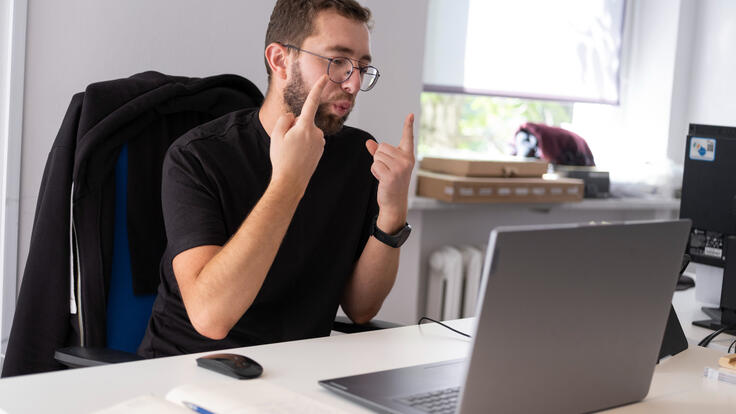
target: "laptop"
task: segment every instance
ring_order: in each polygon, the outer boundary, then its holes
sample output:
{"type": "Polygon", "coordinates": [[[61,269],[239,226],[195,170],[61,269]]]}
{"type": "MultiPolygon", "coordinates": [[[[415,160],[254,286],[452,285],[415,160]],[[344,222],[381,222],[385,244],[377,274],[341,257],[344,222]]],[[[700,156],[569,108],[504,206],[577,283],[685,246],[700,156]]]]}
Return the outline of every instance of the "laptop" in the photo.
{"type": "Polygon", "coordinates": [[[658,356],[690,228],[690,220],[497,228],[491,232],[484,266],[471,351],[466,359],[442,362],[320,381],[319,385],[380,412],[395,413],[563,413],[590,412],[639,401],[647,395],[658,356]]]}

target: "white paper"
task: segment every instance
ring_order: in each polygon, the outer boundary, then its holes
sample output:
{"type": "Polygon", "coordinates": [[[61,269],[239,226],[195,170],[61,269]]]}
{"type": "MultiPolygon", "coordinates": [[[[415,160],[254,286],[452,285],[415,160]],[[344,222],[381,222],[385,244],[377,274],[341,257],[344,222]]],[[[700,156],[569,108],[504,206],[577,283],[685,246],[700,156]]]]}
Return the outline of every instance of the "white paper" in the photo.
{"type": "Polygon", "coordinates": [[[261,380],[248,380],[210,386],[185,385],[174,388],[166,396],[167,400],[180,404],[186,401],[192,403],[217,414],[285,414],[290,413],[313,414],[320,414],[341,413],[341,412],[316,400],[274,384],[261,380]]]}
{"type": "Polygon", "coordinates": [[[162,398],[149,395],[143,395],[120,403],[108,408],[96,412],[93,414],[127,414],[131,413],[142,414],[190,414],[193,412],[181,406],[177,405],[162,398]]]}

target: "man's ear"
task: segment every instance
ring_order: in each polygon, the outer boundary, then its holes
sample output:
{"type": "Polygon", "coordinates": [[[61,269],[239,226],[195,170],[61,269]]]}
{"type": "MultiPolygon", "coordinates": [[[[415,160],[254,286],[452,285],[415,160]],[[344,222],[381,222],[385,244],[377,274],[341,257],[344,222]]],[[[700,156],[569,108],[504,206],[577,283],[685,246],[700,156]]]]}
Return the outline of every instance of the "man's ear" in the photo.
{"type": "Polygon", "coordinates": [[[276,77],[282,79],[287,79],[287,48],[277,43],[270,43],[265,50],[265,56],[272,73],[272,77],[276,77]]]}

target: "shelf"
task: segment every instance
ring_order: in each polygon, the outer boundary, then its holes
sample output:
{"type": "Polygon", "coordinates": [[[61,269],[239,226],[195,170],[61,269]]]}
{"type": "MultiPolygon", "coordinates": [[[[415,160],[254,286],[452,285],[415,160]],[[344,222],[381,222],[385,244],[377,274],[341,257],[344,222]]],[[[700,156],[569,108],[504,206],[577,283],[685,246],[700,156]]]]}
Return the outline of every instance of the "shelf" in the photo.
{"type": "Polygon", "coordinates": [[[565,203],[449,203],[425,197],[415,196],[409,199],[409,211],[434,210],[455,210],[507,208],[511,205],[524,208],[550,210],[554,209],[565,210],[664,210],[676,212],[680,205],[680,200],[672,198],[620,198],[598,199],[585,199],[581,202],[565,203]]]}

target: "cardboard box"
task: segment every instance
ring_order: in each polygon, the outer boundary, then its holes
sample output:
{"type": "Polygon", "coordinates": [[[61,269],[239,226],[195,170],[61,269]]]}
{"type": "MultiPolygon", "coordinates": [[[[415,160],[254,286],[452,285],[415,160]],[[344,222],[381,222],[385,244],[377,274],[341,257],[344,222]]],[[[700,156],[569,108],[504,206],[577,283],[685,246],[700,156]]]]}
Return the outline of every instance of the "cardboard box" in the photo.
{"type": "Polygon", "coordinates": [[[582,180],[576,179],[511,178],[461,177],[419,170],[417,184],[417,195],[434,198],[442,201],[474,203],[492,202],[537,203],[570,202],[577,202],[583,200],[584,185],[582,180]]]}
{"type": "Polygon", "coordinates": [[[449,174],[457,176],[472,177],[540,177],[548,171],[548,162],[532,160],[528,161],[515,159],[501,160],[478,160],[464,159],[444,158],[424,157],[420,162],[419,168],[426,171],[449,174]]]}

